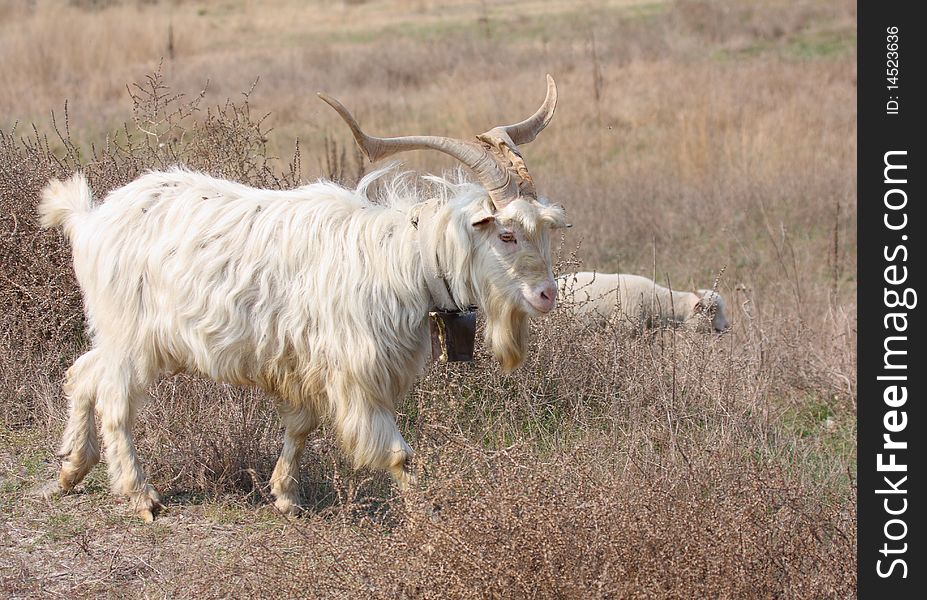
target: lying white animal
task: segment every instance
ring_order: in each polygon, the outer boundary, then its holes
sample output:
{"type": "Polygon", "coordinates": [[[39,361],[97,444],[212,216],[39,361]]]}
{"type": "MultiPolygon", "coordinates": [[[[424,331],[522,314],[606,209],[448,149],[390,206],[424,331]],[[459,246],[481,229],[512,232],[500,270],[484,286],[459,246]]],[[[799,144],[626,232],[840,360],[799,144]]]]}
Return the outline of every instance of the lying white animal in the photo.
{"type": "Polygon", "coordinates": [[[558,276],[557,282],[563,306],[575,314],[603,321],[613,317],[624,323],[640,328],[683,325],[691,330],[721,332],[728,330],[730,326],[726,313],[726,303],[719,293],[710,289],[700,289],[695,292],[674,291],[657,284],[651,279],[639,275],[579,272],[558,276]]]}

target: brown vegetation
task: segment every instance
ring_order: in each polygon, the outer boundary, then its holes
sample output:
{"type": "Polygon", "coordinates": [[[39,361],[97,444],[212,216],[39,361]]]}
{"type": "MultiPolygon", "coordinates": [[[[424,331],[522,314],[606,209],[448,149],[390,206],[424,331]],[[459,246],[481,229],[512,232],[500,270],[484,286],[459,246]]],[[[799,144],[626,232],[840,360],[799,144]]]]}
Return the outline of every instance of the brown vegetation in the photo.
{"type": "MultiPolygon", "coordinates": [[[[349,2],[326,8],[321,3],[125,2],[0,2],[0,281],[0,594],[9,596],[310,597],[846,598],[855,594],[855,291],[855,12],[854,3],[713,1],[573,3],[349,2]],[[544,72],[556,75],[562,101],[551,127],[524,151],[541,192],[564,204],[574,226],[561,243],[560,268],[638,272],[683,290],[714,283],[729,300],[734,331],[720,338],[665,331],[634,339],[584,327],[559,311],[534,326],[532,356],[521,371],[506,377],[485,353],[473,365],[434,366],[400,407],[401,429],[418,454],[419,487],[400,497],[385,476],[350,471],[327,430],[313,436],[303,466],[307,514],[288,521],[268,507],[266,485],[281,442],[279,423],[262,395],[185,376],[159,383],[137,429],[140,454],[168,509],[152,526],[137,523],[107,494],[104,469],[96,468],[79,493],[47,503],[28,493],[56,470],[53,452],[63,425],[62,373],[86,344],[68,249],[60,235],[36,227],[37,192],[49,178],[83,166],[99,195],[145,170],[179,162],[253,185],[285,188],[322,175],[353,182],[362,169],[348,133],[312,93],[322,88],[343,98],[371,132],[465,135],[529,111],[542,96],[544,72]],[[153,75],[162,55],[165,86],[153,75]]],[[[406,158],[409,169],[440,170],[451,162],[424,153],[406,158]]]]}

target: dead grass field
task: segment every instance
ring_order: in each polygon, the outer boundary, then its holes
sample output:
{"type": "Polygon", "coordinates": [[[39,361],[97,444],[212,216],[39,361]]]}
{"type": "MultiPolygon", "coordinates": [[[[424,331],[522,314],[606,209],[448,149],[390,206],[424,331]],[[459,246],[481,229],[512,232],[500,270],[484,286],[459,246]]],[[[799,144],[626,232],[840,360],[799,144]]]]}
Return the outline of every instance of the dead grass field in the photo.
{"type": "MultiPolygon", "coordinates": [[[[856,130],[855,3],[818,0],[520,1],[495,2],[408,0],[317,2],[75,0],[63,2],[0,0],[0,420],[0,597],[633,598],[849,598],[856,591],[856,130]],[[100,194],[151,168],[178,161],[253,184],[281,186],[329,175],[351,182],[361,169],[347,130],[314,95],[320,89],[342,98],[371,132],[467,135],[525,116],[542,99],[545,72],[553,73],[562,92],[556,118],[524,154],[541,191],[564,205],[574,226],[561,242],[560,268],[635,271],[679,289],[711,286],[716,278],[731,307],[733,332],[717,339],[669,331],[634,339],[584,328],[559,311],[535,325],[533,355],[521,371],[505,377],[485,354],[472,365],[432,368],[399,408],[401,429],[417,453],[420,486],[401,498],[383,475],[351,471],[325,429],[313,436],[303,466],[306,515],[288,521],[268,507],[266,484],[283,438],[269,402],[260,394],[182,376],[159,383],[137,429],[140,456],[168,507],[152,526],[136,522],[107,492],[104,468],[96,467],[78,493],[46,503],[29,492],[56,473],[54,452],[66,409],[59,387],[63,372],[86,344],[68,250],[58,235],[36,229],[37,192],[48,179],[83,164],[100,194]],[[154,101],[143,85],[162,61],[163,80],[184,99],[154,101]],[[194,112],[185,111],[207,81],[208,89],[194,112]]],[[[422,172],[452,167],[443,157],[416,152],[403,158],[405,167],[422,172]]]]}

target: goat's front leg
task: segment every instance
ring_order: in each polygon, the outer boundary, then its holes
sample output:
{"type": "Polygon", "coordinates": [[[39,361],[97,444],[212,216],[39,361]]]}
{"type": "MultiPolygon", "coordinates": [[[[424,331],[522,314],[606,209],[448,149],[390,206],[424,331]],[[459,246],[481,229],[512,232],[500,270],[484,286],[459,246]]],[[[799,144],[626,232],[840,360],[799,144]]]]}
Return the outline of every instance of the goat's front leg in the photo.
{"type": "Polygon", "coordinates": [[[414,452],[400,432],[396,424],[394,412],[377,415],[381,421],[379,425],[382,431],[389,432],[391,443],[384,453],[384,464],[379,468],[385,468],[393,478],[400,490],[405,490],[416,484],[417,480],[412,463],[414,452]]]}
{"type": "Polygon", "coordinates": [[[299,465],[308,435],[317,427],[317,421],[313,412],[305,408],[294,408],[286,404],[282,404],[277,408],[285,428],[283,449],[277,462],[271,478],[271,491],[275,498],[275,507],[283,513],[291,515],[298,513],[300,505],[299,489],[299,465]]]}
{"type": "Polygon", "coordinates": [[[355,467],[367,467],[387,471],[393,478],[400,490],[405,490],[416,483],[416,477],[412,468],[412,460],[414,453],[398,429],[394,412],[381,409],[373,409],[366,413],[363,422],[353,421],[355,429],[350,431],[343,427],[340,427],[343,446],[348,439],[354,442],[352,453],[355,467]]]}
{"type": "Polygon", "coordinates": [[[354,466],[384,470],[390,473],[400,489],[405,489],[414,484],[416,479],[411,467],[413,451],[401,434],[396,424],[395,411],[390,400],[374,397],[352,385],[348,381],[340,382],[336,381],[334,386],[330,384],[328,394],[335,406],[335,423],[341,445],[347,454],[353,457],[354,466]]]}

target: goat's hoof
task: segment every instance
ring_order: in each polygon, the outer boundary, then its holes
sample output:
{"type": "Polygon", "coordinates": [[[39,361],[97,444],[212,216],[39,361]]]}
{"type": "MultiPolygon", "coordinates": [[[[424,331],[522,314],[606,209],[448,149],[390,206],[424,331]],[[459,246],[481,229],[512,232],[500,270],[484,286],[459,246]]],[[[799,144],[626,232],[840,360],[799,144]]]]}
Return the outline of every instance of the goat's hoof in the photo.
{"type": "Polygon", "coordinates": [[[163,507],[159,495],[152,486],[148,485],[144,491],[130,498],[130,505],[138,516],[146,523],[151,523],[163,507]]]}
{"type": "Polygon", "coordinates": [[[298,503],[291,498],[283,496],[285,497],[278,497],[274,503],[275,508],[281,513],[290,517],[297,517],[302,513],[303,509],[298,503]]]}
{"type": "Polygon", "coordinates": [[[410,471],[406,471],[405,474],[403,490],[407,490],[417,485],[417,476],[414,472],[410,471]]]}
{"type": "Polygon", "coordinates": [[[145,523],[152,523],[154,520],[154,512],[151,510],[145,509],[143,510],[139,510],[137,514],[145,523]]]}
{"type": "Polygon", "coordinates": [[[59,475],[57,483],[61,494],[69,494],[79,482],[75,480],[74,474],[63,469],[59,475]]]}
{"type": "Polygon", "coordinates": [[[407,464],[397,469],[392,470],[391,474],[400,491],[406,491],[417,484],[417,477],[414,471],[407,464]]]}

